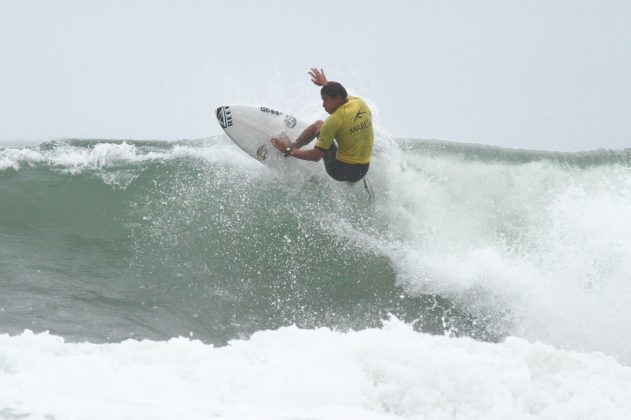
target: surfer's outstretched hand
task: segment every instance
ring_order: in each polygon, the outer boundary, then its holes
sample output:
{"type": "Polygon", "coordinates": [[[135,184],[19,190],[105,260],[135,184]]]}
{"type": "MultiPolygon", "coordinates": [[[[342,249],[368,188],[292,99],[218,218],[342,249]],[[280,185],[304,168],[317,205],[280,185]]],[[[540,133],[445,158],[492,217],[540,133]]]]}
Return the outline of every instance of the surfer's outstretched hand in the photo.
{"type": "Polygon", "coordinates": [[[322,86],[327,85],[328,81],[323,70],[324,69],[311,68],[311,70],[309,73],[310,77],[311,75],[311,80],[314,84],[318,86],[322,86]]]}

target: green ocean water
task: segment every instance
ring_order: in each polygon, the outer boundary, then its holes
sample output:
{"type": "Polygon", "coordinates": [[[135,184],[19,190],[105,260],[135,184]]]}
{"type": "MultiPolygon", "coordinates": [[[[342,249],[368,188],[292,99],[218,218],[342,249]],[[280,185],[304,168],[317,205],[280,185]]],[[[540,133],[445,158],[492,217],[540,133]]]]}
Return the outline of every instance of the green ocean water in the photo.
{"type": "MultiPolygon", "coordinates": [[[[350,187],[321,176],[277,173],[246,156],[223,136],[207,140],[170,142],[91,140],[66,140],[0,150],[0,332],[18,334],[24,330],[47,331],[71,341],[118,342],[127,338],[163,339],[188,335],[216,345],[289,324],[311,329],[324,326],[342,330],[378,327],[391,313],[422,331],[496,341],[508,334],[559,334],[555,328],[540,328],[541,301],[540,286],[551,282],[580,301],[588,280],[599,291],[614,289],[622,281],[628,247],[626,239],[607,232],[596,251],[588,245],[574,246],[564,229],[591,237],[590,210],[573,220],[560,213],[567,199],[572,211],[582,213],[598,196],[610,207],[601,207],[622,233],[629,229],[620,216],[631,204],[631,184],[625,160],[626,151],[573,154],[510,151],[491,147],[407,140],[381,141],[369,176],[377,198],[371,202],[362,187],[350,187]],[[576,276],[565,278],[562,269],[565,257],[578,267],[576,276]]],[[[558,307],[545,316],[552,319],[577,308],[558,307]]],[[[608,303],[614,312],[622,308],[616,300],[608,303]]],[[[603,295],[586,295],[597,302],[603,295]]]]}
{"type": "MultiPolygon", "coordinates": [[[[357,243],[338,238],[325,227],[340,217],[361,231],[378,233],[383,228],[362,190],[349,192],[325,182],[281,180],[192,157],[166,159],[174,144],[138,142],[132,144],[136,153],[157,153],[161,157],[137,163],[124,157],[86,167],[48,162],[31,162],[0,172],[0,263],[2,267],[0,326],[3,332],[18,333],[25,329],[40,331],[47,330],[71,340],[116,341],[130,337],[161,339],[184,334],[218,344],[259,330],[294,324],[304,327],[329,326],[342,329],[376,326],[389,312],[435,331],[442,330],[448,303],[435,296],[408,296],[395,283],[395,271],[387,258],[357,243]]],[[[40,149],[67,157],[76,152],[91,153],[99,143],[116,149],[121,142],[75,141],[43,145],[40,149]]]]}

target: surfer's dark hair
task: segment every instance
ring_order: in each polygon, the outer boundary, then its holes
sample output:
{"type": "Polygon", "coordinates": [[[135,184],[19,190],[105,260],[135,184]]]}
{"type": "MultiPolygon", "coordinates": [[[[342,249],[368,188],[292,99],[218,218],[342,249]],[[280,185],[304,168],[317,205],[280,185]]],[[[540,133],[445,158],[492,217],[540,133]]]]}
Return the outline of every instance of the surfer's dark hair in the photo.
{"type": "Polygon", "coordinates": [[[341,84],[337,82],[331,81],[322,87],[321,91],[321,95],[325,95],[331,98],[335,98],[339,95],[343,99],[347,99],[348,94],[345,88],[341,84]]]}

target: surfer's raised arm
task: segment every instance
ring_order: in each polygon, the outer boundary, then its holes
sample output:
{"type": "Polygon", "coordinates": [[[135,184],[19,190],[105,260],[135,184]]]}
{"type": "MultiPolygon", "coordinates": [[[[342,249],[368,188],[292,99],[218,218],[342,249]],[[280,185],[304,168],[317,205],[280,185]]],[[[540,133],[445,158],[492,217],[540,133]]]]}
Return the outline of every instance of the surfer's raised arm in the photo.
{"type": "Polygon", "coordinates": [[[311,68],[311,70],[309,73],[310,77],[311,75],[311,80],[315,85],[319,86],[323,86],[327,84],[328,82],[324,72],[323,69],[311,68]]]}

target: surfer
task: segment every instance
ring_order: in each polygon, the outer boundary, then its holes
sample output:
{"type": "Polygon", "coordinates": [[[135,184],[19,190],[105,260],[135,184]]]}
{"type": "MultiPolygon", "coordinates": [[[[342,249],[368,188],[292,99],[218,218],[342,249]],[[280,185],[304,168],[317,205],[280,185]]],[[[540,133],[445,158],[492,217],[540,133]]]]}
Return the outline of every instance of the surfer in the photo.
{"type": "Polygon", "coordinates": [[[316,161],[323,159],[327,173],[335,180],[353,183],[362,179],[368,172],[374,138],[370,109],[361,98],[348,95],[344,87],[338,82],[328,81],[323,70],[312,68],[309,74],[313,83],[321,87],[321,95],[324,109],[331,115],[323,121],[316,121],[305,129],[293,143],[287,139],[275,138],[271,140],[273,145],[287,156],[305,160],[316,161]],[[318,137],[313,149],[301,149],[301,148],[318,137]]]}

